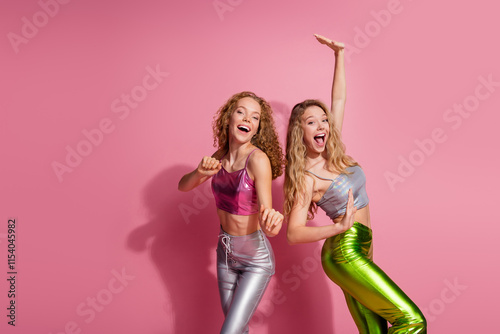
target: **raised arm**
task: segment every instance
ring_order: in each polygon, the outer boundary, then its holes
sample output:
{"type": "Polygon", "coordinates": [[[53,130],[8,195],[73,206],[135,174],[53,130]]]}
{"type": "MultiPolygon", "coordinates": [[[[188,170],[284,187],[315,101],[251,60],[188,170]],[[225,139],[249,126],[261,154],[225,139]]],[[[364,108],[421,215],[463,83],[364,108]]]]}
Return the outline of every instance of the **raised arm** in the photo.
{"type": "Polygon", "coordinates": [[[204,156],[198,166],[195,170],[183,176],[179,182],[178,186],[178,190],[186,192],[191,190],[204,182],[219,171],[222,166],[219,160],[218,160],[213,157],[204,156]]]}
{"type": "Polygon", "coordinates": [[[256,189],[260,211],[259,214],[259,222],[264,233],[270,237],[276,236],[279,232],[282,226],[283,218],[284,218],[282,214],[272,208],[272,174],[271,165],[269,159],[265,153],[261,151],[257,151],[252,154],[249,161],[248,168],[254,176],[255,187],[256,189]]]}
{"type": "Polygon", "coordinates": [[[326,45],[334,51],[335,61],[331,97],[331,109],[336,129],[341,133],[343,124],[345,103],[346,101],[346,82],[345,77],[344,54],[344,44],[336,41],[331,40],[323,36],[315,34],[316,39],[322,44],[326,45]]]}
{"type": "Polygon", "coordinates": [[[349,197],[345,216],[340,222],[322,226],[306,226],[307,220],[307,216],[312,197],[313,182],[311,178],[307,177],[306,180],[306,191],[303,197],[303,201],[297,201],[292,209],[288,218],[287,239],[290,244],[307,243],[322,240],[344,232],[352,226],[354,222],[354,216],[356,209],[353,205],[353,200],[352,191],[349,189],[349,197]]]}

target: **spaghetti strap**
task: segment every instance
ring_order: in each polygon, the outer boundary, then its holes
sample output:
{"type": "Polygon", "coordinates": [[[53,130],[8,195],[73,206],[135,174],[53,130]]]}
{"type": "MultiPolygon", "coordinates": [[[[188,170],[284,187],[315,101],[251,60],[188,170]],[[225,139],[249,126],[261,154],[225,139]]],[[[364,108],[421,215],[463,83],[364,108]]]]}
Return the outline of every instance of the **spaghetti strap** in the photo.
{"type": "Polygon", "coordinates": [[[305,171],[315,176],[320,179],[325,180],[332,181],[333,183],[334,179],[325,178],[318,175],[308,170],[305,171]]]}
{"type": "Polygon", "coordinates": [[[248,161],[250,157],[250,155],[255,151],[259,149],[257,148],[253,150],[252,150],[247,157],[245,165],[245,170],[247,167],[248,161]]]}

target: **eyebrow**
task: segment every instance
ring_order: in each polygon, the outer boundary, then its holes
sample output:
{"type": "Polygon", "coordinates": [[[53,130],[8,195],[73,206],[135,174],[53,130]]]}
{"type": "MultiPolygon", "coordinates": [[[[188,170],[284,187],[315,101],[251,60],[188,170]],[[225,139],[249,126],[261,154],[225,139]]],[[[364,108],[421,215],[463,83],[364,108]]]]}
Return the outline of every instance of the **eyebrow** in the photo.
{"type": "MultiPolygon", "coordinates": [[[[235,110],[239,108],[242,108],[246,110],[247,111],[249,111],[249,109],[244,106],[240,105],[242,106],[237,106],[235,110]]],[[[260,116],[261,114],[261,112],[256,110],[250,110],[250,112],[259,114],[260,116]]]]}
{"type": "MultiPolygon", "coordinates": [[[[322,115],[317,118],[326,118],[324,117],[328,118],[329,117],[325,114],[322,115]]],[[[306,119],[305,117],[306,120],[312,117],[317,117],[315,115],[312,115],[308,116],[306,119]]]]}

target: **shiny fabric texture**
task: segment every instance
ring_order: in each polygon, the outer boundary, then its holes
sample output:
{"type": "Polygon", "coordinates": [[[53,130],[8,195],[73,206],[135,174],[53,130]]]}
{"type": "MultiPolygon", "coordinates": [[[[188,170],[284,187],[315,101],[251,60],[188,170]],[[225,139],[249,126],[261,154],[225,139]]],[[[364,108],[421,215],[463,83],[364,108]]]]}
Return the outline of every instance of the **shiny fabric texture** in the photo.
{"type": "Polygon", "coordinates": [[[308,171],[307,172],[323,180],[333,181],[322,197],[316,204],[323,209],[330,218],[334,219],[339,216],[345,214],[345,212],[348,200],[348,193],[349,189],[352,189],[354,201],[354,205],[358,210],[368,205],[369,201],[365,187],[366,182],[366,178],[364,173],[360,166],[352,166],[345,169],[351,174],[340,174],[334,179],[324,178],[312,172],[308,171]]]}
{"type": "Polygon", "coordinates": [[[231,334],[248,333],[248,324],[256,309],[275,271],[274,253],[268,240],[264,233],[260,230],[246,236],[233,236],[228,234],[221,229],[217,249],[217,274],[221,304],[225,316],[225,320],[220,333],[231,334]]]}
{"type": "Polygon", "coordinates": [[[371,333],[381,333],[400,334],[404,333],[421,334],[427,333],[425,318],[418,308],[406,295],[372,260],[372,229],[356,221],[352,228],[341,234],[326,239],[322,251],[322,259],[323,269],[330,279],[342,288],[351,314],[358,328],[360,334],[371,333]],[[387,321],[393,325],[388,329],[387,321]]]}
{"type": "Polygon", "coordinates": [[[257,195],[254,182],[249,176],[247,170],[248,161],[250,156],[255,150],[253,150],[248,156],[243,169],[229,173],[222,167],[217,174],[212,177],[212,192],[213,192],[217,208],[232,214],[239,215],[251,215],[258,212],[258,204],[257,195]]]}

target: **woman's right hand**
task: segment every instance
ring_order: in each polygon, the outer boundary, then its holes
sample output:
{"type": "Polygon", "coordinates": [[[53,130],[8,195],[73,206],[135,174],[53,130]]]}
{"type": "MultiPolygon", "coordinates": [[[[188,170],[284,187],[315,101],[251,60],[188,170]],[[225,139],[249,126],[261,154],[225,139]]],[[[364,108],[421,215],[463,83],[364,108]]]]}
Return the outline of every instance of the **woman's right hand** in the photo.
{"type": "Polygon", "coordinates": [[[212,157],[206,156],[205,156],[198,165],[197,170],[198,173],[204,176],[212,176],[216,174],[222,167],[222,165],[220,161],[212,157]]]}
{"type": "Polygon", "coordinates": [[[344,232],[351,228],[353,226],[355,219],[355,214],[357,210],[357,209],[354,205],[354,201],[352,191],[352,189],[349,189],[348,200],[344,217],[342,218],[340,222],[338,222],[339,226],[343,231],[344,232]]]}

